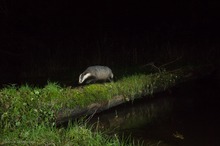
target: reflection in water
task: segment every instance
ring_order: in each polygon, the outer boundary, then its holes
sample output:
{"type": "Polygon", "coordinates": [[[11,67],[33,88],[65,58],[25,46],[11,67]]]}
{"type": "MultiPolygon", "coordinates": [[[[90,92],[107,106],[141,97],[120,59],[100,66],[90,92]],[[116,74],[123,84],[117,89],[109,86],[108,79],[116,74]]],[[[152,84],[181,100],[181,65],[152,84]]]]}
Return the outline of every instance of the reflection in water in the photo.
{"type": "Polygon", "coordinates": [[[151,123],[156,120],[160,119],[164,119],[166,115],[167,115],[171,112],[173,101],[171,98],[167,99],[163,98],[164,99],[154,99],[153,102],[146,101],[142,100],[137,103],[128,103],[103,113],[99,114],[92,118],[92,121],[95,125],[97,127],[100,129],[106,129],[111,130],[113,129],[118,132],[118,131],[122,131],[141,127],[147,123],[151,123]]]}
{"type": "Polygon", "coordinates": [[[220,129],[219,125],[220,121],[219,115],[220,109],[220,102],[218,95],[219,89],[217,85],[218,81],[215,82],[208,80],[199,81],[185,84],[174,88],[172,94],[167,95],[164,93],[156,96],[151,99],[142,99],[132,103],[128,103],[96,115],[89,122],[95,125],[93,126],[98,129],[102,129],[110,134],[129,136],[137,140],[143,140],[145,145],[175,146],[212,146],[219,145],[220,129]]]}
{"type": "MultiPolygon", "coordinates": [[[[127,137],[131,136],[137,140],[141,141],[145,140],[145,143],[152,145],[156,143],[157,145],[158,143],[162,144],[161,140],[154,139],[152,138],[150,139],[146,137],[146,130],[148,130],[143,127],[151,127],[164,121],[168,120],[169,116],[172,112],[172,110],[174,106],[174,98],[167,97],[161,98],[156,98],[152,99],[144,99],[133,102],[128,103],[115,108],[105,112],[99,114],[95,116],[91,119],[90,123],[92,123],[96,129],[107,131],[111,135],[115,134],[127,137]]],[[[180,133],[176,133],[175,137],[180,136],[180,133]]],[[[172,136],[172,132],[170,135],[172,136]]]]}

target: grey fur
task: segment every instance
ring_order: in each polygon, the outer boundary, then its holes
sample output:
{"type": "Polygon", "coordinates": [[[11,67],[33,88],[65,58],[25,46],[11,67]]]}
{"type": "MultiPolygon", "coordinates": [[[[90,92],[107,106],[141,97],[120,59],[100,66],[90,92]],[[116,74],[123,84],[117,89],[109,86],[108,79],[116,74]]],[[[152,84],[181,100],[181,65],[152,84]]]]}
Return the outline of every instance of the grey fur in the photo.
{"type": "Polygon", "coordinates": [[[79,79],[79,83],[82,84],[86,79],[86,83],[89,83],[99,81],[108,81],[106,80],[112,81],[113,77],[113,75],[112,71],[109,67],[105,66],[101,66],[97,65],[98,66],[91,66],[86,69],[81,75],[80,73],[79,79]]]}

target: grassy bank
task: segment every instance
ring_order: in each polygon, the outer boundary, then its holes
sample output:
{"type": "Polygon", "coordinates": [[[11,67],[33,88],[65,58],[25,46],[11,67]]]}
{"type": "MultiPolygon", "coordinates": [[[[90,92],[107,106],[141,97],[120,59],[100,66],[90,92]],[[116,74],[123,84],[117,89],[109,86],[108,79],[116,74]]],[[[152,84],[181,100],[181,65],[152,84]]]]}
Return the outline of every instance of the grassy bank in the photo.
{"type": "Polygon", "coordinates": [[[101,84],[94,84],[76,88],[70,87],[61,87],[56,83],[48,83],[44,88],[35,87],[31,87],[27,85],[19,86],[11,85],[0,90],[0,117],[1,115],[0,127],[1,131],[0,136],[0,144],[6,144],[8,143],[16,145],[33,145],[37,144],[48,145],[132,145],[132,140],[124,140],[120,141],[116,135],[111,137],[105,135],[105,134],[98,131],[92,132],[91,127],[87,127],[85,123],[78,123],[71,125],[66,129],[60,128],[56,128],[56,117],[61,108],[68,108],[73,109],[77,107],[84,107],[96,102],[105,102],[118,95],[123,95],[126,101],[132,100],[143,95],[152,95],[156,89],[161,88],[165,89],[171,86],[173,86],[178,79],[181,79],[181,75],[184,75],[184,71],[181,70],[175,73],[171,72],[163,71],[153,74],[135,74],[121,79],[116,82],[101,84]]]}
{"type": "Polygon", "coordinates": [[[66,104],[62,104],[62,100],[71,93],[69,92],[74,89],[62,88],[54,83],[48,83],[48,85],[43,88],[30,87],[27,85],[19,87],[11,86],[1,89],[0,94],[0,100],[1,106],[0,110],[1,120],[0,124],[1,128],[0,137],[0,145],[77,145],[81,146],[94,145],[125,145],[125,143],[119,141],[119,139],[116,135],[111,137],[105,135],[105,134],[98,131],[92,132],[91,127],[87,126],[86,127],[86,123],[76,123],[67,127],[69,128],[56,128],[55,123],[55,119],[56,111],[63,106],[66,106],[66,104]]]}

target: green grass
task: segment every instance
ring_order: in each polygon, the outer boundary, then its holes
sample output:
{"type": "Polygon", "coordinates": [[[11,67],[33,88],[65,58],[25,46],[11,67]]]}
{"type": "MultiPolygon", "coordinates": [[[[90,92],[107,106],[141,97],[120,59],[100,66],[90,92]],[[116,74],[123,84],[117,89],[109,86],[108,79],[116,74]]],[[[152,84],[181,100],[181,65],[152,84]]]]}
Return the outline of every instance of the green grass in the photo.
{"type": "Polygon", "coordinates": [[[61,87],[56,83],[49,82],[44,88],[32,87],[25,85],[18,87],[14,85],[8,86],[0,90],[0,127],[1,131],[0,136],[0,144],[14,143],[14,145],[26,145],[31,144],[56,145],[123,145],[116,136],[109,138],[98,132],[92,132],[89,128],[84,125],[79,125],[75,124],[64,130],[55,128],[55,121],[57,112],[63,108],[84,107],[95,102],[102,102],[110,100],[113,97],[117,95],[122,95],[127,100],[133,100],[137,97],[140,97],[144,95],[152,95],[156,86],[160,86],[165,89],[172,85],[177,80],[177,76],[167,72],[162,72],[158,73],[146,75],[144,74],[136,74],[123,78],[116,82],[100,84],[93,84],[75,88],[68,87],[64,88],[61,87]]]}
{"type": "Polygon", "coordinates": [[[36,127],[28,127],[18,128],[12,131],[6,131],[3,135],[2,133],[1,137],[0,145],[55,145],[67,145],[72,146],[70,145],[79,146],[103,146],[103,145],[107,146],[128,145],[132,145],[132,141],[130,140],[124,139],[123,141],[119,140],[118,136],[115,135],[110,137],[103,133],[96,131],[97,132],[92,132],[91,128],[90,128],[84,124],[75,123],[75,124],[67,126],[69,127],[67,128],[57,128],[41,124],[36,127]]]}

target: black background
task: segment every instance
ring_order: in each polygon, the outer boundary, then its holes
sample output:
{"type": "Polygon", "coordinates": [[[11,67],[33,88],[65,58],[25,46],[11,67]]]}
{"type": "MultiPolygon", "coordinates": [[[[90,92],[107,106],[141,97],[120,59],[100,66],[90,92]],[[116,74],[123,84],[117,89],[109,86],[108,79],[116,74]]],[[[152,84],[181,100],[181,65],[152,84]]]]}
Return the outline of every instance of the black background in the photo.
{"type": "Polygon", "coordinates": [[[174,1],[170,0],[126,1],[115,1],[107,0],[98,1],[50,0],[41,0],[36,1],[32,0],[0,0],[0,13],[1,17],[0,26],[0,63],[1,73],[0,84],[15,83],[19,83],[27,81],[31,78],[35,81],[41,78],[49,79],[53,76],[71,76],[67,73],[79,73],[88,66],[97,64],[106,65],[117,68],[143,65],[149,62],[154,62],[160,64],[174,60],[179,57],[183,58],[183,62],[192,63],[192,62],[201,63],[207,62],[214,64],[218,69],[219,63],[218,59],[219,39],[219,6],[217,1],[185,0],[174,1]]]}

